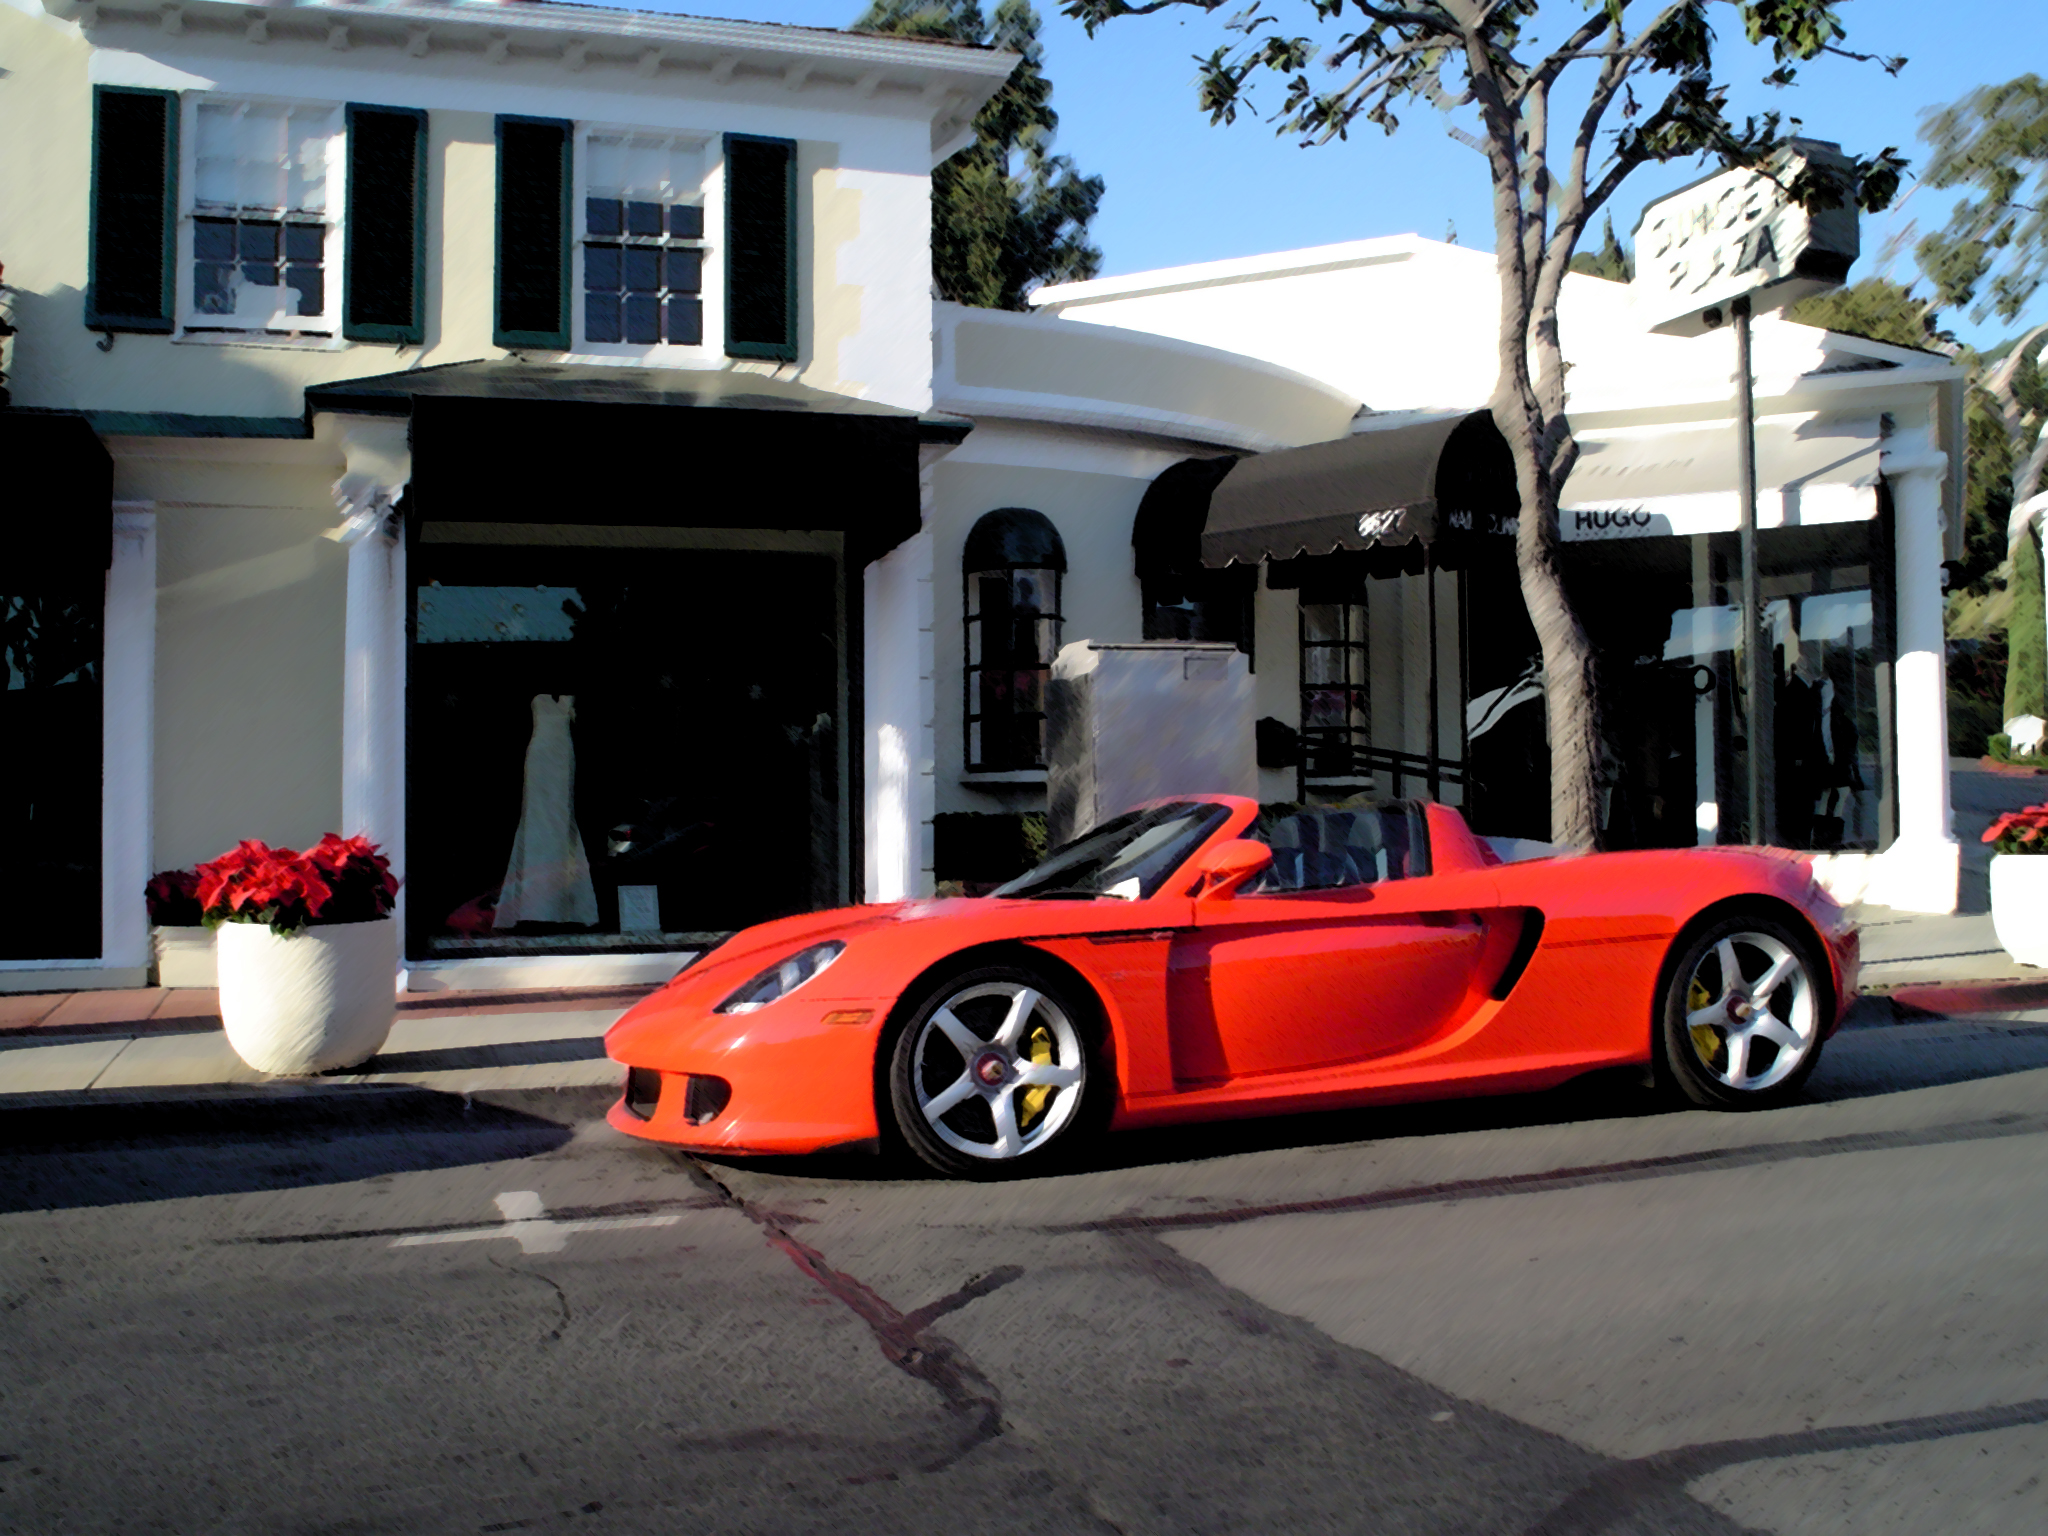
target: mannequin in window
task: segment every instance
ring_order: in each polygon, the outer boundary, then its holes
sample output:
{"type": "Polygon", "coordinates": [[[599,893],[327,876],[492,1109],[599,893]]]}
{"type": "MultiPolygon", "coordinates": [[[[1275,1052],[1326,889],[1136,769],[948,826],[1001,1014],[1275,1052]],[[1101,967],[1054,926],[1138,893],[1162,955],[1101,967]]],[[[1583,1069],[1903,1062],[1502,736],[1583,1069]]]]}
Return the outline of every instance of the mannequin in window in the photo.
{"type": "Polygon", "coordinates": [[[570,727],[575,715],[573,695],[538,694],[532,700],[533,730],[525,760],[522,811],[492,923],[501,932],[525,922],[592,927],[599,921],[593,880],[575,815],[575,759],[570,727]]]}

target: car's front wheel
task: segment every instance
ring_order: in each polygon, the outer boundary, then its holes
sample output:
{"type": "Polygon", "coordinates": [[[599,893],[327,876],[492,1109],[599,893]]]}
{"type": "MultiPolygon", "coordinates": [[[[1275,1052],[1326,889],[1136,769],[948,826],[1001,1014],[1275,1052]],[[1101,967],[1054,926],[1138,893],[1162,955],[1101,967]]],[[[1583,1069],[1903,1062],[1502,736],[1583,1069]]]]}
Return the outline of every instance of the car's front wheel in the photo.
{"type": "Polygon", "coordinates": [[[912,1013],[895,1040],[888,1076],[895,1125],[912,1151],[927,1164],[949,1175],[988,1178],[1038,1171],[1074,1149],[1101,1118],[1097,1112],[1110,1091],[1091,1040],[1092,1000],[1074,993],[1070,985],[1026,967],[997,966],[955,975],[933,990],[912,1013]]]}
{"type": "Polygon", "coordinates": [[[1674,1085],[1695,1103],[1720,1107],[1769,1107],[1792,1098],[1816,1065],[1821,1049],[1827,1003],[1825,977],[1812,940],[1776,917],[1751,912],[1722,918],[1685,939],[1670,973],[1660,1021],[1664,1062],[1674,1085]]]}

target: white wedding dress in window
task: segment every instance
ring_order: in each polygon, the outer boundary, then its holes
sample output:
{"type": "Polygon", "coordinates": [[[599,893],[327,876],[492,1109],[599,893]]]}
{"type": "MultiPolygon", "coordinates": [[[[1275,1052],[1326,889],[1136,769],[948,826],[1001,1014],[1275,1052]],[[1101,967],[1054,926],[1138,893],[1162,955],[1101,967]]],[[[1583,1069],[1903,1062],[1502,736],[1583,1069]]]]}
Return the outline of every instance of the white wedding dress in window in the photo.
{"type": "Polygon", "coordinates": [[[575,761],[569,723],[574,719],[573,697],[542,694],[532,699],[533,730],[525,761],[523,806],[492,926],[505,931],[522,921],[595,926],[599,909],[585,849],[574,815],[575,761]]]}

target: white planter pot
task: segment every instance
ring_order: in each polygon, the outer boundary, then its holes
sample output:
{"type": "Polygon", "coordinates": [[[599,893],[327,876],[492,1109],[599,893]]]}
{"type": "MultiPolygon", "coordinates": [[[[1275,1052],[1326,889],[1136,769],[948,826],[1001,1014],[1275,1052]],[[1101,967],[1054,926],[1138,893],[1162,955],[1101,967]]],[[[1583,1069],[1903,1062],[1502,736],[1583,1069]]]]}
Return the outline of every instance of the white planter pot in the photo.
{"type": "Polygon", "coordinates": [[[360,1064],[381,1049],[395,1018],[398,936],[395,918],[369,922],[311,927],[292,937],[279,937],[263,924],[226,922],[217,930],[221,1014],[229,1043],[248,1066],[272,1075],[303,1075],[360,1064]]]}
{"type": "Polygon", "coordinates": [[[1990,899],[1994,930],[2000,943],[2017,962],[2035,966],[2048,966],[2048,854],[1994,854],[1990,862],[1990,899]]]}
{"type": "Polygon", "coordinates": [[[157,985],[166,988],[212,988],[217,986],[216,944],[214,932],[202,926],[160,926],[153,929],[153,941],[157,970],[157,985]]]}

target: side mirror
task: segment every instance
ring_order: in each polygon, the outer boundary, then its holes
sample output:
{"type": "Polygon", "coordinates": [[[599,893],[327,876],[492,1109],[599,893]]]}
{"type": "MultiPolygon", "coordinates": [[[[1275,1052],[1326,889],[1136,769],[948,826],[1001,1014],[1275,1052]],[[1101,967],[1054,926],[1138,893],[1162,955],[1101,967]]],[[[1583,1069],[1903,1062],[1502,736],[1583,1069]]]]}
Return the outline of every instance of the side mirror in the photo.
{"type": "Polygon", "coordinates": [[[1252,839],[1234,839],[1220,844],[1208,852],[1198,863],[1200,882],[1191,893],[1199,900],[1229,899],[1236,891],[1271,867],[1274,854],[1269,846],[1252,839]]]}

